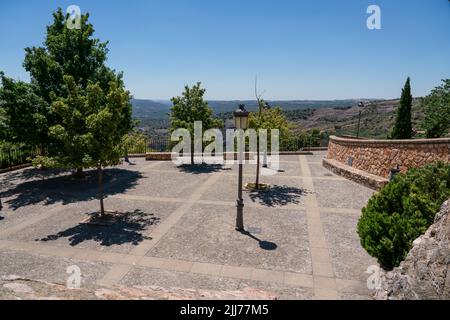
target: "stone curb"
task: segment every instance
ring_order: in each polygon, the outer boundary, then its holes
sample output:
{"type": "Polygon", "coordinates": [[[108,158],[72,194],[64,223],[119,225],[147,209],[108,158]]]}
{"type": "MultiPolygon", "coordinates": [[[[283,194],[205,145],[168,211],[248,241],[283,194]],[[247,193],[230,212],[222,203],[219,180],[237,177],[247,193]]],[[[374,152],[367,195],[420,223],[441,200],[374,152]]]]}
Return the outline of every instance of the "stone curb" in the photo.
{"type": "Polygon", "coordinates": [[[323,159],[323,166],[334,173],[341,176],[365,186],[377,191],[384,187],[385,185],[389,183],[389,180],[379,176],[374,175],[358,169],[350,167],[335,160],[331,159],[323,159]]]}

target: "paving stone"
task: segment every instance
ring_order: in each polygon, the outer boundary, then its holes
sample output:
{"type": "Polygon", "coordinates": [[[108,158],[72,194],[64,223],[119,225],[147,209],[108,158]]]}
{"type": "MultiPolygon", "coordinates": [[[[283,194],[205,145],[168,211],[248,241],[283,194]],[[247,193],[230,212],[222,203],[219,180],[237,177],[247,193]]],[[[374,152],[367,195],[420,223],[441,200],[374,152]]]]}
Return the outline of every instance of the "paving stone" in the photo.
{"type": "Polygon", "coordinates": [[[333,290],[337,290],[337,288],[336,279],[331,277],[315,276],[313,278],[314,284],[314,288],[329,289],[333,290]]]}
{"type": "Polygon", "coordinates": [[[221,273],[223,267],[222,265],[218,265],[207,263],[202,263],[196,262],[192,264],[191,272],[194,273],[204,274],[206,275],[219,276],[221,273]]]}
{"type": "Polygon", "coordinates": [[[330,277],[334,277],[334,274],[332,266],[330,262],[317,262],[313,260],[313,275],[315,276],[330,277]]]}
{"type": "Polygon", "coordinates": [[[246,267],[230,266],[226,265],[224,266],[223,266],[221,271],[220,276],[241,279],[251,279],[252,273],[252,268],[250,267],[246,267]]]}
{"type": "Polygon", "coordinates": [[[235,212],[228,207],[197,205],[181,219],[147,255],[149,256],[215,264],[247,267],[280,271],[289,271],[303,273],[311,273],[312,269],[309,251],[309,245],[305,214],[301,211],[284,210],[280,212],[267,208],[245,208],[244,219],[246,226],[256,228],[260,233],[249,235],[239,233],[234,230],[235,212]]]}
{"type": "Polygon", "coordinates": [[[251,277],[251,280],[260,281],[266,281],[279,283],[283,283],[284,281],[284,272],[275,271],[269,270],[265,270],[253,269],[251,277]]]}
{"type": "Polygon", "coordinates": [[[370,257],[367,253],[361,246],[359,238],[356,229],[358,217],[350,215],[331,213],[322,213],[322,219],[327,240],[333,265],[334,271],[337,277],[343,279],[352,279],[366,282],[368,276],[366,273],[367,268],[372,265],[377,265],[376,259],[370,257]]]}
{"type": "Polygon", "coordinates": [[[350,181],[344,180],[320,180],[314,179],[314,185],[319,206],[320,207],[346,208],[355,209],[361,209],[366,205],[369,198],[373,195],[374,191],[350,181]]]}
{"type": "Polygon", "coordinates": [[[15,251],[4,250],[0,252],[0,276],[16,275],[26,278],[37,280],[42,280],[56,283],[65,284],[70,274],[67,273],[67,268],[74,265],[78,266],[81,271],[82,286],[92,285],[105,274],[111,265],[103,262],[84,261],[75,259],[56,257],[51,257],[15,251]]]}
{"type": "Polygon", "coordinates": [[[167,288],[199,289],[228,290],[238,290],[239,286],[240,280],[227,278],[182,272],[165,270],[152,268],[134,267],[120,282],[120,284],[130,286],[159,286],[167,288]]]}
{"type": "Polygon", "coordinates": [[[313,277],[310,275],[299,274],[297,273],[285,272],[284,275],[284,284],[298,287],[302,287],[313,288],[313,277]]]}
{"type": "Polygon", "coordinates": [[[326,288],[314,288],[314,293],[315,299],[322,300],[338,300],[341,298],[340,297],[339,293],[335,290],[330,289],[326,288]]]}
{"type": "Polygon", "coordinates": [[[239,290],[242,290],[248,287],[253,288],[264,290],[272,293],[276,295],[277,300],[310,300],[314,299],[314,293],[313,289],[308,287],[294,286],[278,283],[271,283],[259,281],[254,281],[242,280],[239,285],[239,290]]]}

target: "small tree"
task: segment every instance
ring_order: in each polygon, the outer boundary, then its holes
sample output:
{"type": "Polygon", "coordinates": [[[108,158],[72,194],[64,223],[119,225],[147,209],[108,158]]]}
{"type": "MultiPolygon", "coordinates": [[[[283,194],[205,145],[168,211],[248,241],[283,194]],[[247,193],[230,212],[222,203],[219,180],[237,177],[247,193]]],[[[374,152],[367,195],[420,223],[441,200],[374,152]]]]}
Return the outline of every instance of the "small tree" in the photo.
{"type": "Polygon", "coordinates": [[[411,139],[412,135],[412,125],[411,118],[412,98],[410,82],[410,78],[408,77],[405,84],[404,88],[403,88],[399,106],[397,112],[396,118],[393,130],[391,134],[391,139],[411,139]]]}
{"type": "MultiPolygon", "coordinates": [[[[291,126],[287,119],[283,113],[280,107],[271,108],[266,106],[259,110],[255,113],[251,112],[249,116],[249,127],[257,130],[266,129],[269,138],[271,134],[271,130],[278,129],[280,134],[280,145],[282,145],[290,139],[290,130],[291,126]]],[[[259,171],[260,157],[259,138],[258,136],[257,153],[257,168],[255,184],[255,188],[258,189],[260,184],[259,181],[260,169],[259,171]]],[[[268,148],[270,148],[270,139],[268,139],[268,148]]],[[[265,105],[265,102],[261,100],[260,103],[265,105]]]]}
{"type": "Polygon", "coordinates": [[[85,168],[97,168],[98,175],[100,210],[100,214],[104,216],[103,191],[103,167],[119,164],[122,153],[122,139],[132,128],[130,93],[124,89],[121,81],[117,80],[110,83],[109,91],[104,92],[98,84],[89,84],[86,90],[86,96],[76,85],[72,77],[66,75],[64,79],[67,85],[68,98],[60,98],[52,104],[52,111],[62,118],[62,122],[50,128],[50,134],[63,148],[63,152],[54,158],[58,166],[71,162],[65,158],[70,157],[70,152],[78,152],[82,160],[81,165],[85,168]],[[85,133],[74,135],[72,129],[75,124],[85,128],[85,133]],[[72,107],[76,105],[76,110],[72,107]]]}
{"type": "Polygon", "coordinates": [[[427,138],[438,138],[446,135],[450,128],[450,79],[443,80],[443,84],[437,87],[426,97],[422,99],[422,103],[425,113],[425,118],[422,125],[426,131],[427,138]]]}
{"type": "Polygon", "coordinates": [[[191,88],[189,86],[185,86],[185,90],[182,94],[182,96],[174,97],[171,100],[173,104],[170,115],[170,120],[171,126],[170,131],[172,132],[177,129],[182,128],[188,130],[191,134],[191,164],[194,165],[194,122],[201,121],[203,130],[206,130],[216,128],[222,128],[223,124],[220,120],[213,117],[213,112],[206,101],[203,98],[206,91],[205,89],[201,88],[201,83],[199,82],[191,88]]]}

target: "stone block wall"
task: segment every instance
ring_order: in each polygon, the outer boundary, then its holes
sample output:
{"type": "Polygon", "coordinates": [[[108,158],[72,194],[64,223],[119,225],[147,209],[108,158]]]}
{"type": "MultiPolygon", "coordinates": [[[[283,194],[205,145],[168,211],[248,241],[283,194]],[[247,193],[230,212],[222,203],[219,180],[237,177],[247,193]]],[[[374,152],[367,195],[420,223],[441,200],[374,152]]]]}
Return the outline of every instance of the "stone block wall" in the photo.
{"type": "Polygon", "coordinates": [[[439,161],[450,162],[450,138],[434,139],[398,140],[364,140],[331,136],[329,144],[327,158],[335,160],[352,167],[381,177],[388,178],[391,169],[398,165],[403,173],[412,167],[419,167],[429,163],[439,161]]]}

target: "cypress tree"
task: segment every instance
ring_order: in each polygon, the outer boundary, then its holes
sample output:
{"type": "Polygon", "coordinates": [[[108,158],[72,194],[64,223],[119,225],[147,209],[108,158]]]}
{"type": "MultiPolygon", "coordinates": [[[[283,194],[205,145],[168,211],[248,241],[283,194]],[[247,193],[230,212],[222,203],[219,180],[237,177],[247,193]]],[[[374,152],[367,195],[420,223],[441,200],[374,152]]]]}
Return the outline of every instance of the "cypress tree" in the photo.
{"type": "Polygon", "coordinates": [[[391,136],[392,139],[412,139],[412,126],[411,117],[412,99],[410,82],[410,78],[408,77],[402,92],[399,108],[397,110],[397,114],[394,127],[391,136]]]}

